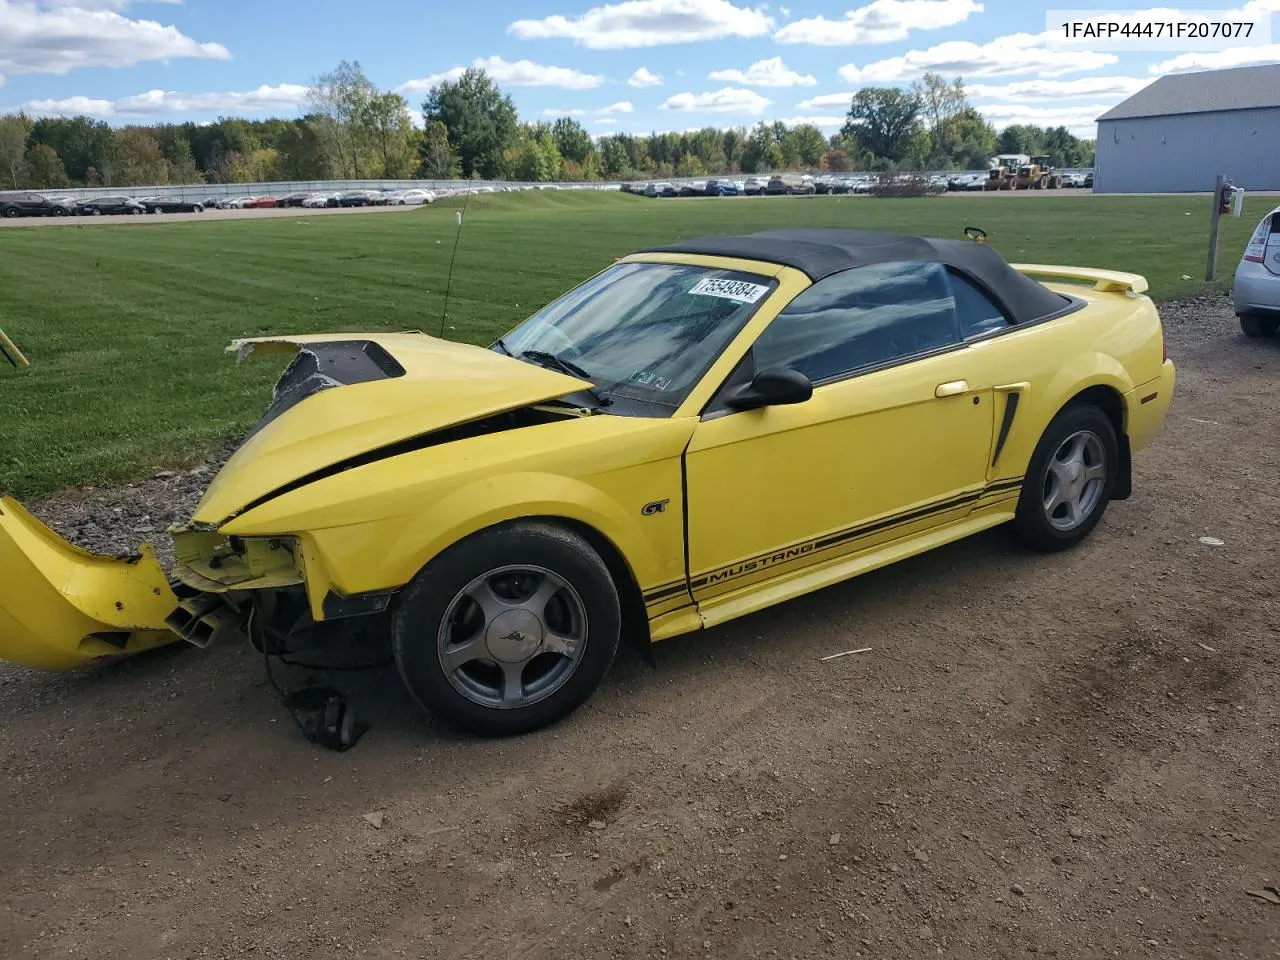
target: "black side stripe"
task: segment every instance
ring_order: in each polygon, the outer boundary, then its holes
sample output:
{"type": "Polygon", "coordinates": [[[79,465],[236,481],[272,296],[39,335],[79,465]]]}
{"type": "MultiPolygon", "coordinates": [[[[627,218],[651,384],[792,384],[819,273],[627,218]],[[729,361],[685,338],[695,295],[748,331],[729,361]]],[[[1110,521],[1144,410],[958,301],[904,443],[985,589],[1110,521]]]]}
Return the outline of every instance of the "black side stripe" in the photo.
{"type": "Polygon", "coordinates": [[[647,606],[677,596],[690,588],[699,588],[713,581],[720,582],[762,569],[762,563],[781,555],[780,563],[796,557],[781,556],[795,551],[797,556],[819,552],[844,543],[966,505],[1004,496],[1022,486],[1023,477],[995,481],[982,490],[964,494],[866,524],[857,525],[813,540],[790,544],[706,573],[694,579],[686,586],[685,581],[676,581],[650,589],[643,596],[647,606]]]}
{"type": "Polygon", "coordinates": [[[677,596],[686,591],[687,587],[685,581],[682,580],[676,583],[652,590],[644,594],[644,601],[647,605],[655,603],[677,596]]]}
{"type": "Polygon", "coordinates": [[[998,460],[1005,444],[1015,416],[1020,396],[1018,392],[1010,392],[1007,397],[1001,426],[995,446],[991,465],[994,466],[998,460]]]}

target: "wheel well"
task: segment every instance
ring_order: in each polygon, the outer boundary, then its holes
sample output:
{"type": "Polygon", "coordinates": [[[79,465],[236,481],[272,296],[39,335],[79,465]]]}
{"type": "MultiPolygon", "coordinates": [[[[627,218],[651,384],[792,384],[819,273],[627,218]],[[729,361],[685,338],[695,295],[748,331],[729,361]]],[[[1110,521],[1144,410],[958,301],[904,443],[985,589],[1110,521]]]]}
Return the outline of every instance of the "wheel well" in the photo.
{"type": "Polygon", "coordinates": [[[1110,386],[1098,385],[1086,389],[1073,397],[1066,406],[1081,405],[1091,405],[1100,409],[1108,416],[1115,430],[1120,456],[1119,473],[1117,477],[1112,498],[1118,500],[1127,499],[1131,492],[1132,479],[1131,468],[1131,450],[1125,426],[1125,409],[1122,395],[1110,386]]]}
{"type": "Polygon", "coordinates": [[[586,523],[561,517],[543,517],[538,519],[565,527],[585,539],[598,553],[608,569],[619,594],[622,624],[621,641],[633,647],[647,657],[652,656],[648,617],[641,590],[628,563],[620,550],[608,537],[586,523]]]}

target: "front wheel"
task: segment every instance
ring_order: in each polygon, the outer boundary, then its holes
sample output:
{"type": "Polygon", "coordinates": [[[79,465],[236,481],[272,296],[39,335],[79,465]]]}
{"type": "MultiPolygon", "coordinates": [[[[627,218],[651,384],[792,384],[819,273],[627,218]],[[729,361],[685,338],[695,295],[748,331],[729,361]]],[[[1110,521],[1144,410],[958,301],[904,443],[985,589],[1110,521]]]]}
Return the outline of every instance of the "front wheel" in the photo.
{"type": "Polygon", "coordinates": [[[1115,430],[1109,417],[1095,405],[1082,404],[1068,407],[1050,423],[1034,452],[1022,487],[1014,524],[1015,533],[1029,547],[1046,553],[1066,549],[1082,541],[1100,521],[1113,491],[1118,470],[1119,448],[1115,430]]]}
{"type": "Polygon", "coordinates": [[[1259,316],[1255,314],[1240,315],[1239,320],[1242,332],[1247,336],[1253,338],[1262,338],[1274,335],[1280,327],[1280,317],[1259,316]]]}
{"type": "Polygon", "coordinates": [[[427,565],[401,594],[393,620],[394,652],[402,679],[415,699],[431,713],[482,735],[513,735],[537,730],[568,715],[592,694],[611,665],[618,649],[621,623],[619,597],[607,567],[596,551],[578,535],[548,523],[529,522],[491,528],[456,544],[427,565]]]}

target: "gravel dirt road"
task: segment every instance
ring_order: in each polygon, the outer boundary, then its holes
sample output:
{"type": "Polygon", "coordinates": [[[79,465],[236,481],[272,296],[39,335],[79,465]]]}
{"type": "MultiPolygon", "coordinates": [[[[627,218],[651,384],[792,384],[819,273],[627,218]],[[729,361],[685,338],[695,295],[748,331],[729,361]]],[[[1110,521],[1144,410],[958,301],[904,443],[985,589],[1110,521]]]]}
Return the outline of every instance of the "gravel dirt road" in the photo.
{"type": "MultiPolygon", "coordinates": [[[[1134,498],[1113,505],[1091,540],[1065,556],[1029,556],[996,531],[727,626],[657,647],[657,669],[628,653],[589,705],[558,727],[517,740],[479,741],[423,720],[389,671],[331,677],[374,724],[357,749],[338,755],[306,744],[277,703],[249,646],[173,650],[74,676],[0,669],[0,956],[115,958],[342,958],[868,957],[1257,958],[1280,956],[1280,906],[1245,892],[1280,884],[1280,727],[1277,723],[1280,341],[1245,341],[1222,299],[1166,306],[1170,351],[1180,365],[1179,393],[1163,436],[1137,462],[1134,498]],[[873,652],[821,663],[823,655],[867,645],[873,652]]],[[[42,505],[43,514],[90,545],[133,540],[135,527],[163,528],[160,508],[123,505],[191,493],[206,477],[179,475],[127,489],[66,496],[42,505]]]]}

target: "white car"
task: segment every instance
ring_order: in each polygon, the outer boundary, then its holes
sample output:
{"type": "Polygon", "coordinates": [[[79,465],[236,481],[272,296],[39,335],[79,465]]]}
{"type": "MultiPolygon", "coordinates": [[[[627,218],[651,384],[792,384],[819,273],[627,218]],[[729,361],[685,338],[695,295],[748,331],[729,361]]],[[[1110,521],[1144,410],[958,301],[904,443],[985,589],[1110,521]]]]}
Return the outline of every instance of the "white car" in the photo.
{"type": "Polygon", "coordinates": [[[323,208],[330,205],[330,201],[334,199],[336,195],[330,194],[316,194],[302,201],[301,206],[305,208],[323,208]]]}
{"type": "Polygon", "coordinates": [[[1242,330],[1248,337],[1266,337],[1275,335],[1280,328],[1280,206],[1263,217],[1249,241],[1235,275],[1232,292],[1234,308],[1242,330]]]}
{"type": "Polygon", "coordinates": [[[420,205],[432,203],[436,200],[436,194],[430,190],[418,188],[392,192],[386,195],[386,203],[393,206],[408,205],[420,205]]]}

